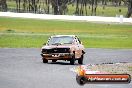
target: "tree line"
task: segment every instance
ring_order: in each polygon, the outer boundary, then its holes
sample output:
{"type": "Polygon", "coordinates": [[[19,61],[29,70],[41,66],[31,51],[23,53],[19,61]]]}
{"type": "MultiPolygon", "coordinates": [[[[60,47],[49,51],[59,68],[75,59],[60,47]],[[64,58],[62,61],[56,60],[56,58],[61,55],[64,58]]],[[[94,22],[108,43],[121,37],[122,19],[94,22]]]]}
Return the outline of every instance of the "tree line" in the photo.
{"type": "MultiPolygon", "coordinates": [[[[90,16],[91,15],[94,15],[95,17],[97,10],[96,12],[98,5],[102,5],[104,10],[106,6],[111,5],[116,7],[117,6],[121,6],[123,4],[125,6],[127,6],[128,10],[126,14],[126,17],[131,17],[132,11],[132,0],[0,0],[0,10],[3,11],[7,11],[8,9],[8,7],[7,2],[12,1],[16,2],[15,3],[16,12],[25,12],[40,13],[44,13],[48,14],[51,13],[57,15],[62,15],[67,13],[68,11],[68,5],[70,5],[75,6],[75,10],[74,14],[77,15],[88,15],[88,8],[91,12],[90,16]]],[[[118,10],[121,11],[121,10],[122,9],[118,10]]]]}

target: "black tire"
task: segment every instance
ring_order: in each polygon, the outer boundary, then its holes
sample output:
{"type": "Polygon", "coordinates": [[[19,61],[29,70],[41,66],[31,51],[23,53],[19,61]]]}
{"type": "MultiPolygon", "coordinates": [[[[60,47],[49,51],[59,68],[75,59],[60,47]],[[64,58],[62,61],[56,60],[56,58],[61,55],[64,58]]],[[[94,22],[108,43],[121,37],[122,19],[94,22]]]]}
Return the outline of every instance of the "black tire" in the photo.
{"type": "Polygon", "coordinates": [[[81,64],[83,64],[83,60],[84,56],[82,54],[81,58],[78,59],[78,63],[81,64]]]}
{"type": "Polygon", "coordinates": [[[58,60],[52,60],[52,62],[56,62],[58,60]]]}
{"type": "Polygon", "coordinates": [[[48,60],[44,58],[42,58],[43,62],[44,63],[48,63],[48,60]]]}
{"type": "Polygon", "coordinates": [[[70,64],[73,65],[75,64],[75,56],[74,54],[70,60],[70,64]]]}
{"type": "Polygon", "coordinates": [[[131,81],[131,76],[129,74],[128,83],[132,82],[131,81]]]}
{"type": "Polygon", "coordinates": [[[76,79],[77,83],[82,86],[87,82],[87,79],[85,77],[81,76],[78,76],[77,74],[76,79]]]}

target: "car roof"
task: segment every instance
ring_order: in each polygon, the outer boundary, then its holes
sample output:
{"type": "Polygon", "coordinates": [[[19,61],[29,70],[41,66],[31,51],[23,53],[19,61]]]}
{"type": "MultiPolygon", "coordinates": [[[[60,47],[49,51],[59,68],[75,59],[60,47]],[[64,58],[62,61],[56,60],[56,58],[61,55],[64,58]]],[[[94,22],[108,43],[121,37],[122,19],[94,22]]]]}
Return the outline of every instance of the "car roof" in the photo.
{"type": "Polygon", "coordinates": [[[73,37],[77,37],[74,35],[54,35],[50,37],[59,37],[66,36],[73,37]]]}

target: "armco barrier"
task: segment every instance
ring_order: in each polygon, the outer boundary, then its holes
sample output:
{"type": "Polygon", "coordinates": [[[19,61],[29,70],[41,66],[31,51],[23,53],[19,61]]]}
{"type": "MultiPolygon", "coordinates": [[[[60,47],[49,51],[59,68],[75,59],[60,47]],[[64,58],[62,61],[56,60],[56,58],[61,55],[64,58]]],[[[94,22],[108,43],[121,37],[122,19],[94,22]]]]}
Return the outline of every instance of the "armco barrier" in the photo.
{"type": "Polygon", "coordinates": [[[25,18],[33,18],[40,19],[55,20],[66,20],[77,21],[81,21],[96,22],[108,22],[112,23],[110,22],[115,23],[132,23],[132,18],[124,18],[123,15],[121,15],[118,17],[108,17],[94,16],[78,16],[64,15],[54,15],[44,14],[40,14],[26,13],[19,13],[5,12],[0,12],[0,16],[16,17],[25,18]]]}

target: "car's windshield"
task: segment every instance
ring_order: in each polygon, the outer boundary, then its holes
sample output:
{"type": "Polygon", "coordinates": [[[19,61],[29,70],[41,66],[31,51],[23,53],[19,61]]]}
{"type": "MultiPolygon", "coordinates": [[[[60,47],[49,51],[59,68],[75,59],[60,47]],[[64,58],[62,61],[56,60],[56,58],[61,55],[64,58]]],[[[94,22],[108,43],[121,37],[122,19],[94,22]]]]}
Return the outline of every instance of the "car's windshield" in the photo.
{"type": "Polygon", "coordinates": [[[53,37],[49,40],[48,45],[55,45],[68,44],[72,44],[74,39],[73,37],[67,36],[62,36],[58,37],[53,37]]]}

